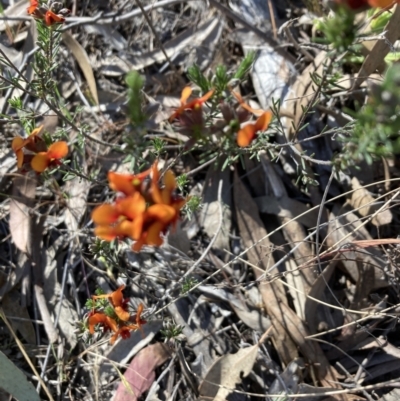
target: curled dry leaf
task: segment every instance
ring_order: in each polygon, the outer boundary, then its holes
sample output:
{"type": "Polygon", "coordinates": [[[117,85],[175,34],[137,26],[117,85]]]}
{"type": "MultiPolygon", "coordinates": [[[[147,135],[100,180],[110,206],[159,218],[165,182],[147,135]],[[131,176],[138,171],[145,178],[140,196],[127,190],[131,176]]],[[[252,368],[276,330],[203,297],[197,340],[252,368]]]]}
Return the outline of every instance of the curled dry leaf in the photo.
{"type": "Polygon", "coordinates": [[[163,364],[171,355],[167,345],[160,343],[156,343],[147,347],[138,353],[132,361],[124,374],[124,379],[120,382],[113,401],[135,401],[139,399],[143,393],[150,388],[155,379],[155,369],[163,364]]]}

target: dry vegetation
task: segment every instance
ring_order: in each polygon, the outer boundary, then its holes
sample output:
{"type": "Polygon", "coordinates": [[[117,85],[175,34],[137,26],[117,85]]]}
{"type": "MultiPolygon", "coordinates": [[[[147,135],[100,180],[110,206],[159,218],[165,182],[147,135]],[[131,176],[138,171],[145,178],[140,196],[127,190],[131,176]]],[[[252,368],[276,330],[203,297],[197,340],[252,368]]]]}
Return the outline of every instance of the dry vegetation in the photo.
{"type": "MultiPolygon", "coordinates": [[[[371,14],[358,13],[348,48],[341,47],[347,38],[340,26],[320,27],[301,2],[248,0],[219,1],[143,0],[84,1],[65,4],[72,12],[63,25],[56,25],[61,45],[40,71],[38,56],[44,33],[36,30],[39,23],[26,14],[27,0],[2,4],[5,10],[0,21],[1,108],[0,191],[0,386],[20,401],[53,400],[217,400],[374,400],[395,401],[400,399],[399,326],[400,284],[399,200],[400,148],[383,138],[398,138],[398,73],[385,78],[386,57],[400,37],[400,5],[391,9],[392,17],[379,32],[369,32],[371,14]],[[108,242],[96,239],[91,215],[97,205],[114,202],[115,194],[108,186],[108,171],[139,173],[156,162],[164,175],[168,169],[176,174],[179,195],[192,199],[174,228],[170,227],[161,247],[147,246],[133,253],[130,239],[108,242]],[[221,99],[241,103],[229,94],[232,86],[252,109],[273,110],[273,122],[246,148],[239,148],[234,140],[223,141],[214,127],[221,123],[216,100],[211,107],[206,139],[191,136],[190,126],[178,127],[170,117],[180,105],[180,93],[194,75],[187,72],[195,63],[221,99]],[[110,345],[110,332],[96,325],[95,335],[89,334],[90,299],[98,289],[110,293],[123,285],[131,315],[144,306],[142,327],[110,345]],[[48,156],[46,167],[61,165],[40,175],[18,169],[12,140],[43,124],[47,142],[66,141],[70,152],[63,163],[48,156]],[[249,60],[256,51],[255,63],[243,79],[232,79],[246,55],[249,60]],[[371,134],[377,121],[392,130],[375,142],[371,134]],[[218,67],[225,65],[230,84],[219,91],[218,67]],[[314,40],[330,34],[344,36],[338,46],[314,40]],[[125,75],[135,69],[144,80],[126,85],[125,75]]],[[[98,298],[98,308],[104,308],[108,298],[98,298]]],[[[13,398],[0,390],[0,401],[13,398]]],[[[141,323],[137,315],[130,322],[141,323]]]]}

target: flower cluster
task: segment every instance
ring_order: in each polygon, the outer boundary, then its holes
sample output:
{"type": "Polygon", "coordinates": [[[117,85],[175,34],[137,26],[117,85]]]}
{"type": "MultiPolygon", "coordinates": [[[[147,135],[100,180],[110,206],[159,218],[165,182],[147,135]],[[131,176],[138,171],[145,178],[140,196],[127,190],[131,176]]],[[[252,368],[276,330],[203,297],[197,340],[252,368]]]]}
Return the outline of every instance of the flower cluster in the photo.
{"type": "Polygon", "coordinates": [[[26,164],[30,164],[31,168],[38,173],[41,173],[50,167],[53,167],[61,164],[59,160],[68,155],[68,144],[64,141],[59,141],[54,143],[48,147],[43,139],[39,136],[44,126],[39,127],[34,129],[30,135],[25,139],[21,137],[15,137],[12,142],[12,148],[16,155],[17,159],[17,166],[21,169],[26,164]]]}
{"type": "Polygon", "coordinates": [[[69,15],[71,11],[63,7],[62,3],[57,2],[53,2],[50,0],[48,4],[40,4],[38,0],[30,0],[30,5],[27,9],[27,13],[31,15],[37,19],[43,20],[47,26],[51,26],[55,24],[61,24],[65,22],[65,17],[69,15]]]}
{"type": "MultiPolygon", "coordinates": [[[[237,106],[233,107],[225,100],[219,103],[219,107],[224,119],[223,124],[216,123],[214,129],[222,129],[225,133],[228,129],[230,135],[236,135],[236,142],[239,147],[244,147],[249,146],[256,137],[258,132],[266,131],[272,118],[272,111],[256,110],[245,103],[239,94],[231,91],[234,98],[237,102],[237,106]],[[259,116],[255,122],[248,122],[252,114],[259,116]]],[[[189,147],[198,139],[207,134],[213,133],[213,129],[208,129],[205,125],[202,106],[206,102],[214,95],[214,89],[208,92],[203,96],[187,102],[193,90],[189,87],[185,87],[182,91],[181,98],[181,106],[170,116],[169,121],[178,120],[180,127],[180,132],[187,135],[191,138],[187,147],[189,147]]]]}
{"type": "Polygon", "coordinates": [[[111,189],[120,193],[113,204],[103,204],[94,209],[92,213],[92,220],[96,224],[95,235],[103,240],[110,241],[116,238],[130,238],[136,241],[131,248],[135,251],[139,251],[143,245],[160,246],[163,241],[160,234],[165,234],[170,226],[177,222],[181,208],[185,205],[187,200],[175,194],[176,182],[173,172],[169,170],[165,172],[162,188],[160,185],[160,173],[155,163],[150,169],[137,175],[108,172],[108,178],[111,189]]]}
{"type": "Polygon", "coordinates": [[[136,314],[131,316],[128,307],[129,299],[123,297],[123,293],[122,292],[125,286],[120,286],[117,290],[109,294],[102,294],[93,296],[86,304],[91,310],[88,317],[89,334],[95,334],[95,328],[98,324],[105,331],[109,330],[113,332],[110,342],[113,345],[120,335],[124,339],[129,338],[131,331],[141,330],[142,326],[146,321],[140,318],[143,311],[143,304],[139,305],[136,314]]]}

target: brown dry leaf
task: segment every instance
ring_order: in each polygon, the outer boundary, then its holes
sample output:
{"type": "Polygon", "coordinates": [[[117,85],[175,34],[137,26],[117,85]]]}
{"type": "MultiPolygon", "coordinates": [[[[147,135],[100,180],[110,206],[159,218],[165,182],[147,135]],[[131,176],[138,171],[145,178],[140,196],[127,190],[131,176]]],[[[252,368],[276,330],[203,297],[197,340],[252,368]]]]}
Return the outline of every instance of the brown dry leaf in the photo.
{"type": "Polygon", "coordinates": [[[355,90],[377,69],[391,49],[388,43],[392,46],[400,36],[400,6],[397,5],[393,14],[384,29],[386,31],[385,40],[380,40],[376,42],[368,56],[365,59],[361,67],[357,77],[351,90],[355,90]]]}
{"type": "MultiPolygon", "coordinates": [[[[245,248],[251,248],[247,253],[248,260],[255,266],[260,266],[260,269],[253,268],[256,277],[258,277],[268,270],[275,263],[272,254],[272,245],[268,238],[262,241],[253,247],[254,244],[267,235],[267,233],[259,216],[257,207],[247,190],[235,172],[234,181],[234,201],[240,234],[245,248]]],[[[275,281],[271,283],[264,282],[260,285],[260,289],[266,310],[271,319],[274,329],[272,336],[274,342],[281,360],[286,364],[298,356],[296,345],[291,340],[287,331],[281,324],[283,320],[282,311],[280,305],[287,303],[284,286],[279,282],[275,281]]],[[[271,275],[278,272],[270,271],[271,275]]]]}
{"type": "MultiPolygon", "coordinates": [[[[262,282],[260,289],[266,310],[270,316],[274,329],[273,338],[277,351],[282,362],[287,364],[298,356],[298,348],[314,368],[317,376],[323,386],[332,386],[339,388],[337,371],[329,363],[321,349],[317,343],[305,339],[309,334],[304,323],[287,304],[284,286],[277,280],[272,282],[262,282]]],[[[235,172],[234,181],[234,198],[240,235],[246,248],[252,247],[247,253],[249,261],[255,266],[260,265],[260,269],[254,267],[254,273],[257,278],[263,273],[268,271],[269,266],[273,265],[273,258],[269,255],[269,260],[265,262],[265,255],[272,246],[267,238],[254,246],[259,240],[268,235],[259,217],[257,207],[247,190],[235,172]]],[[[344,398],[337,396],[338,401],[344,398]]]]}
{"type": "Polygon", "coordinates": [[[242,377],[248,376],[251,372],[257,357],[258,349],[259,345],[257,344],[251,347],[241,349],[235,354],[230,354],[220,357],[211,367],[200,385],[199,390],[200,397],[199,401],[211,400],[218,401],[222,401],[226,400],[229,394],[235,389],[236,385],[242,381],[242,377]]]}
{"type": "Polygon", "coordinates": [[[22,175],[20,176],[16,176],[13,181],[12,193],[12,197],[10,201],[10,218],[9,225],[12,238],[17,248],[23,252],[28,253],[32,250],[30,249],[31,235],[31,222],[30,211],[34,203],[36,191],[36,175],[22,175]]]}
{"type": "MultiPolygon", "coordinates": [[[[346,252],[342,252],[340,256],[344,267],[355,282],[358,282],[360,273],[359,268],[361,267],[373,272],[370,282],[363,284],[368,286],[368,291],[372,291],[389,286],[383,272],[387,265],[385,258],[380,250],[374,248],[357,253],[357,245],[354,249],[346,249],[346,252]]],[[[355,244],[359,241],[372,241],[372,238],[360,220],[354,213],[335,205],[330,216],[330,222],[328,229],[327,243],[328,247],[341,246],[351,242],[355,244]],[[343,241],[344,237],[347,240],[343,241]]]]}
{"type": "Polygon", "coordinates": [[[210,238],[213,238],[220,226],[221,228],[214,243],[213,249],[219,250],[230,249],[230,240],[229,235],[231,228],[232,213],[231,209],[232,203],[230,186],[231,188],[230,172],[227,168],[223,171],[217,167],[211,167],[208,171],[205,181],[203,196],[203,206],[200,212],[199,222],[204,228],[204,230],[210,238]],[[221,205],[218,199],[218,189],[220,180],[222,180],[223,184],[221,199],[222,203],[221,205]],[[221,207],[222,209],[222,222],[221,219],[221,207]]]}
{"type": "Polygon", "coordinates": [[[114,401],[135,401],[139,399],[143,393],[150,388],[155,379],[155,369],[163,364],[172,355],[166,344],[160,343],[156,343],[147,347],[138,353],[132,361],[124,374],[124,378],[119,385],[114,398],[114,401]]]}
{"type": "Polygon", "coordinates": [[[321,51],[314,60],[303,72],[300,76],[298,76],[290,91],[290,93],[285,100],[281,109],[281,113],[286,116],[287,115],[294,116],[291,118],[287,118],[285,125],[289,133],[289,139],[293,129],[292,124],[297,127],[304,113],[303,111],[309,104],[312,100],[312,95],[314,94],[315,90],[314,84],[311,78],[311,74],[317,74],[321,76],[323,73],[324,62],[327,60],[327,56],[326,52],[321,51]]]}
{"type": "Polygon", "coordinates": [[[75,58],[79,65],[85,77],[88,84],[89,89],[93,97],[93,99],[96,105],[99,105],[96,83],[90,61],[88,56],[85,50],[73,36],[67,32],[63,32],[62,39],[65,44],[69,49],[75,58]]]}
{"type": "MultiPolygon", "coordinates": [[[[366,188],[364,188],[356,177],[353,177],[351,181],[353,191],[349,202],[351,207],[357,211],[360,215],[364,217],[374,213],[382,206],[373,204],[375,200],[366,188]]],[[[382,211],[374,217],[371,221],[375,226],[379,226],[391,223],[393,217],[392,212],[388,209],[382,211]]]]}
{"type": "MultiPolygon", "coordinates": [[[[69,227],[72,232],[76,232],[79,226],[80,221],[83,215],[85,214],[87,206],[87,198],[90,188],[91,183],[87,180],[77,177],[76,177],[71,180],[68,180],[64,186],[63,192],[68,195],[67,198],[67,207],[65,210],[65,223],[67,227],[69,227]]],[[[85,160],[80,160],[80,165],[82,168],[82,172],[86,174],[87,167],[85,160]]]]}

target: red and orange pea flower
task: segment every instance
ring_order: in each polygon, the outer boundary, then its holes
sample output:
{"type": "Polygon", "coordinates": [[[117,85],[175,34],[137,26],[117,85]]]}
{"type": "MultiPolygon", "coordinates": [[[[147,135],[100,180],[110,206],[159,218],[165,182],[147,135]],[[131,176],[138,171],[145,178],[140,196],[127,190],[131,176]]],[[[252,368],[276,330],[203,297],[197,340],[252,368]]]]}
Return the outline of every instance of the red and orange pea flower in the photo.
{"type": "Polygon", "coordinates": [[[159,180],[161,176],[155,163],[152,168],[143,173],[136,175],[125,175],[114,173],[109,174],[110,187],[121,192],[122,196],[116,198],[114,204],[103,204],[94,209],[92,213],[92,219],[96,226],[94,232],[97,237],[107,241],[111,241],[116,238],[130,238],[136,241],[131,248],[135,251],[139,251],[143,245],[160,246],[162,242],[161,234],[166,232],[170,226],[175,224],[179,217],[179,212],[187,201],[183,198],[174,194],[176,187],[175,175],[170,170],[165,173],[163,181],[164,187],[160,188],[159,180]],[[150,171],[152,175],[150,185],[141,185],[150,175],[150,171]]]}
{"type": "Polygon", "coordinates": [[[38,173],[41,173],[49,167],[60,165],[60,160],[68,155],[68,146],[66,142],[62,141],[55,142],[47,148],[46,144],[39,135],[43,129],[43,125],[34,129],[32,132],[26,139],[19,137],[14,138],[12,142],[12,148],[16,155],[17,159],[17,166],[21,169],[25,163],[30,162],[31,168],[38,173]],[[24,153],[24,149],[32,153],[30,154],[24,153]]]}
{"type": "Polygon", "coordinates": [[[256,134],[261,131],[265,131],[268,127],[271,121],[272,117],[272,111],[266,111],[259,116],[255,123],[249,123],[244,126],[238,131],[237,138],[237,143],[239,147],[244,147],[249,146],[252,141],[256,138],[256,134]]]}
{"type": "Polygon", "coordinates": [[[116,317],[115,319],[107,315],[102,311],[96,311],[94,310],[90,312],[88,321],[90,334],[94,334],[95,330],[95,326],[99,325],[103,327],[105,331],[111,330],[113,333],[109,343],[114,344],[120,335],[124,339],[130,338],[130,331],[142,330],[142,325],[146,323],[146,321],[140,318],[143,311],[143,304],[139,305],[136,313],[132,317],[128,310],[128,299],[124,299],[122,291],[126,286],[120,286],[117,290],[109,294],[105,294],[92,296],[93,300],[104,298],[108,299],[113,307],[116,317]]]}
{"type": "Polygon", "coordinates": [[[177,118],[186,110],[193,110],[197,111],[201,109],[203,104],[211,98],[214,92],[213,89],[209,91],[200,98],[196,98],[188,102],[188,100],[192,93],[192,89],[189,85],[182,90],[180,102],[181,106],[170,116],[169,121],[171,122],[177,118]]]}
{"type": "Polygon", "coordinates": [[[252,141],[256,138],[256,134],[261,131],[265,131],[268,127],[271,121],[273,116],[271,111],[266,111],[262,109],[252,109],[249,105],[245,103],[241,95],[233,91],[231,92],[238,102],[241,107],[254,115],[258,116],[257,120],[253,123],[249,123],[245,125],[238,131],[237,138],[237,143],[239,147],[244,147],[249,146],[252,141]]]}
{"type": "Polygon", "coordinates": [[[37,19],[44,20],[47,26],[52,26],[56,24],[61,24],[65,22],[65,17],[70,14],[70,10],[63,8],[61,3],[57,2],[49,2],[49,5],[44,3],[40,4],[38,0],[30,0],[30,5],[27,9],[27,14],[31,15],[37,19]]]}

